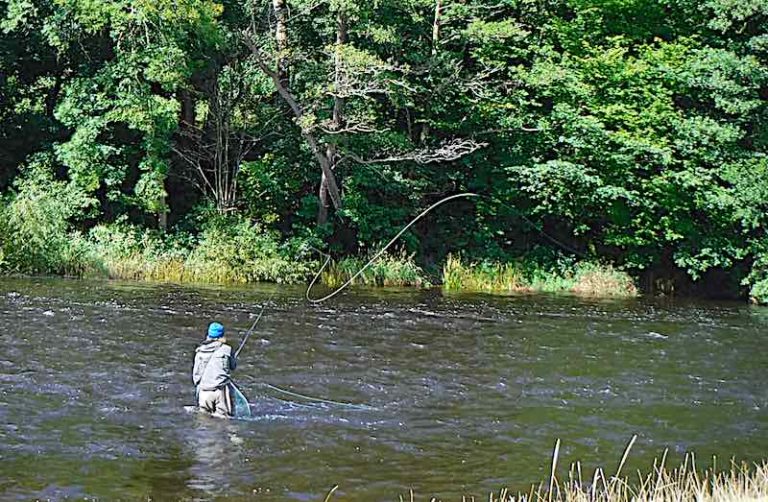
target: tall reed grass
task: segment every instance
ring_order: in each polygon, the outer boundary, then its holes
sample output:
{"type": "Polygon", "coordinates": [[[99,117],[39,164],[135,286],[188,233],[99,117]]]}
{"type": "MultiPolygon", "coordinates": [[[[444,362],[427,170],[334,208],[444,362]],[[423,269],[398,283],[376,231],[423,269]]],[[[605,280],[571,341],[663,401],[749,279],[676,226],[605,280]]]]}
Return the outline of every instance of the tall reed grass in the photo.
{"type": "Polygon", "coordinates": [[[637,296],[638,291],[632,279],[629,275],[610,266],[588,262],[582,262],[568,267],[564,266],[557,269],[545,269],[533,263],[520,262],[502,263],[485,262],[465,263],[458,257],[449,255],[443,268],[443,287],[449,291],[468,291],[498,293],[533,292],[568,292],[584,296],[599,296],[632,297],[637,296]]]}
{"type": "MultiPolygon", "coordinates": [[[[414,261],[413,255],[403,253],[399,255],[385,254],[378,259],[359,276],[355,280],[352,284],[371,286],[427,287],[431,284],[425,273],[414,261]]],[[[356,257],[347,257],[335,262],[331,262],[321,275],[322,282],[330,288],[337,288],[346,282],[364,266],[368,259],[356,257]]]]}

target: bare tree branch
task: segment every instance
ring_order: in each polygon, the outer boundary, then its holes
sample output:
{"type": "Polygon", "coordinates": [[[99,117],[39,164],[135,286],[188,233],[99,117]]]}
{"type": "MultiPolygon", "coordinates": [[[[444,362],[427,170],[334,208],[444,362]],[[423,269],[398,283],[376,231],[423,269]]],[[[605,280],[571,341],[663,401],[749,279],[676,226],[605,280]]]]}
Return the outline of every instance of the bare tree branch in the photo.
{"type": "Polygon", "coordinates": [[[318,126],[318,129],[327,134],[332,135],[346,134],[365,133],[378,133],[385,132],[387,129],[377,129],[369,123],[363,122],[348,122],[342,127],[338,127],[331,121],[325,121],[318,126]]]}
{"type": "Polygon", "coordinates": [[[209,112],[201,127],[187,120],[183,120],[172,150],[178,157],[192,168],[199,183],[195,183],[202,192],[211,196],[220,212],[225,212],[234,207],[237,201],[239,174],[243,160],[255,146],[271,133],[268,132],[260,137],[255,137],[244,132],[234,130],[232,123],[233,110],[244,97],[242,89],[236,87],[223,90],[215,83],[209,101],[209,112]]]}
{"type": "Polygon", "coordinates": [[[421,164],[427,164],[439,162],[448,162],[457,160],[478,150],[488,145],[488,143],[482,143],[472,140],[462,139],[458,139],[446,143],[434,150],[426,149],[418,150],[395,156],[385,157],[365,160],[352,152],[346,151],[345,155],[357,162],[361,164],[369,164],[390,163],[407,161],[411,161],[421,164]]]}

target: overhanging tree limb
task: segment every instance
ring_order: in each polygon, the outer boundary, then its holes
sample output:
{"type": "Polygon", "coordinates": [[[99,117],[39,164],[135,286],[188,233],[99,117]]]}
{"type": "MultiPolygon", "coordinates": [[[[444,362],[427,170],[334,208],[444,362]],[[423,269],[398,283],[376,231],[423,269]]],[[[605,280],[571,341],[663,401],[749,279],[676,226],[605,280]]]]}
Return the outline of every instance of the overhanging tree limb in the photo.
{"type": "Polygon", "coordinates": [[[439,162],[447,162],[457,160],[478,150],[488,145],[488,143],[465,139],[457,139],[445,143],[436,149],[424,149],[408,152],[398,155],[368,159],[364,159],[352,152],[348,151],[344,152],[346,156],[361,164],[378,164],[411,161],[421,164],[427,164],[439,162]]]}
{"type": "Polygon", "coordinates": [[[277,72],[270,68],[259,48],[247,35],[244,40],[251,52],[257,65],[273,82],[279,94],[290,108],[294,115],[303,136],[321,167],[322,173],[326,179],[327,189],[333,205],[336,209],[341,208],[341,198],[336,179],[331,167],[331,161],[323,151],[318,140],[305,122],[305,115],[303,109],[296,98],[277,72]]]}

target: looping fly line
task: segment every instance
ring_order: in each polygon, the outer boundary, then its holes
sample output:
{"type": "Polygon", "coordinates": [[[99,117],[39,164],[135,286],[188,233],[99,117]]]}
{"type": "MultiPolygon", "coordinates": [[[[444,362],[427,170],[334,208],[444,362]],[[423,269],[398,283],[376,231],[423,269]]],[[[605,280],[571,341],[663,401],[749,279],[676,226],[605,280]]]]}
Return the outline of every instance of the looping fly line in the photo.
{"type": "Polygon", "coordinates": [[[331,256],[325,253],[326,259],[323,265],[314,276],[306,291],[305,295],[307,300],[312,303],[321,303],[335,296],[345,289],[369,267],[411,227],[422,218],[434,209],[445,203],[458,198],[479,198],[483,196],[473,193],[461,193],[444,198],[430,206],[419,214],[404,227],[381,249],[353,275],[343,284],[335,290],[328,294],[320,298],[314,299],[310,297],[310,293],[313,287],[331,260],[331,256]]]}
{"type": "Polygon", "coordinates": [[[449,196],[444,198],[433,204],[419,214],[404,227],[381,249],[371,258],[353,275],[349,279],[336,289],[323,297],[314,299],[310,297],[311,291],[323,272],[329,264],[331,259],[330,255],[319,250],[315,250],[325,256],[325,261],[321,267],[314,276],[307,289],[305,295],[308,302],[317,304],[325,301],[337,295],[349,286],[368,268],[379,258],[411,227],[422,218],[436,208],[450,201],[460,198],[484,198],[506,207],[516,213],[528,224],[546,238],[561,248],[577,255],[583,257],[583,253],[563,243],[551,236],[512,206],[489,196],[467,192],[449,196]]]}
{"type": "MultiPolygon", "coordinates": [[[[312,289],[330,262],[332,256],[317,249],[319,253],[325,256],[325,261],[321,268],[316,272],[305,293],[306,299],[311,303],[317,304],[332,298],[348,287],[368,268],[378,259],[411,227],[434,209],[448,202],[461,198],[484,198],[504,206],[517,213],[523,220],[549,240],[561,247],[578,255],[583,256],[580,252],[564,244],[548,234],[515,208],[497,199],[484,195],[468,192],[452,195],[444,198],[433,204],[421,212],[404,227],[382,248],[371,258],[353,275],[339,287],[330,293],[320,298],[312,299],[310,295],[312,289]]],[[[301,398],[309,401],[330,404],[359,409],[374,409],[369,406],[343,402],[309,396],[284,389],[267,383],[265,386],[275,391],[288,396],[301,398]]],[[[522,397],[522,392],[518,398],[522,397]]]]}

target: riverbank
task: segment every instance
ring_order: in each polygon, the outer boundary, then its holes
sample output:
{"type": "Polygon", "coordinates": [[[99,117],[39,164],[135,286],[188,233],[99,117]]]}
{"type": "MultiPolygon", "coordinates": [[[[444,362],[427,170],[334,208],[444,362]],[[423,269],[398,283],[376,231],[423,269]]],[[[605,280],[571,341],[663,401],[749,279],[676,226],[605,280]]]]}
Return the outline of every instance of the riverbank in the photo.
{"type": "MultiPolygon", "coordinates": [[[[322,273],[321,282],[331,288],[343,284],[372,256],[373,250],[351,255],[343,253],[344,246],[327,243],[333,240],[319,229],[298,229],[287,235],[270,224],[235,215],[198,215],[165,232],[130,223],[125,217],[111,223],[98,224],[85,230],[75,230],[59,200],[36,188],[23,191],[4,207],[0,203],[0,274],[68,276],[195,284],[236,284],[266,282],[286,284],[307,284],[321,267],[324,257],[317,249],[331,249],[336,259],[322,273]]],[[[619,269],[614,261],[596,252],[579,261],[566,253],[539,246],[524,250],[502,250],[490,245],[483,248],[457,243],[447,248],[461,254],[409,254],[401,250],[381,257],[354,281],[356,285],[374,286],[427,287],[441,285],[446,291],[481,292],[488,294],[508,294],[538,292],[563,293],[594,297],[634,297],[639,295],[637,284],[642,283],[644,292],[661,292],[665,294],[696,294],[691,286],[696,283],[703,286],[702,291],[761,304],[768,303],[767,260],[756,262],[751,273],[745,276],[724,270],[712,277],[697,276],[696,280],[672,263],[662,266],[658,273],[640,268],[619,269]],[[628,270],[643,276],[632,276],[628,270]]],[[[375,250],[379,246],[371,245],[362,249],[375,250]]]]}
{"type": "MultiPolygon", "coordinates": [[[[98,226],[85,236],[78,233],[69,234],[64,238],[6,246],[7,251],[0,256],[0,271],[16,273],[61,275],[88,278],[102,278],[159,282],[235,284],[266,282],[289,284],[307,284],[321,268],[323,257],[305,241],[281,241],[278,236],[257,226],[244,222],[234,227],[213,226],[196,236],[184,234],[162,234],[124,225],[98,226]]],[[[539,292],[564,293],[596,297],[635,297],[639,293],[632,276],[609,265],[587,260],[579,262],[563,259],[546,265],[532,260],[521,259],[506,261],[473,261],[449,254],[441,265],[428,270],[418,264],[413,254],[384,254],[353,280],[353,285],[396,287],[428,287],[441,285],[446,291],[500,294],[539,292]]],[[[321,283],[335,289],[348,281],[367,263],[369,256],[347,256],[330,262],[320,275],[321,283]]]]}

